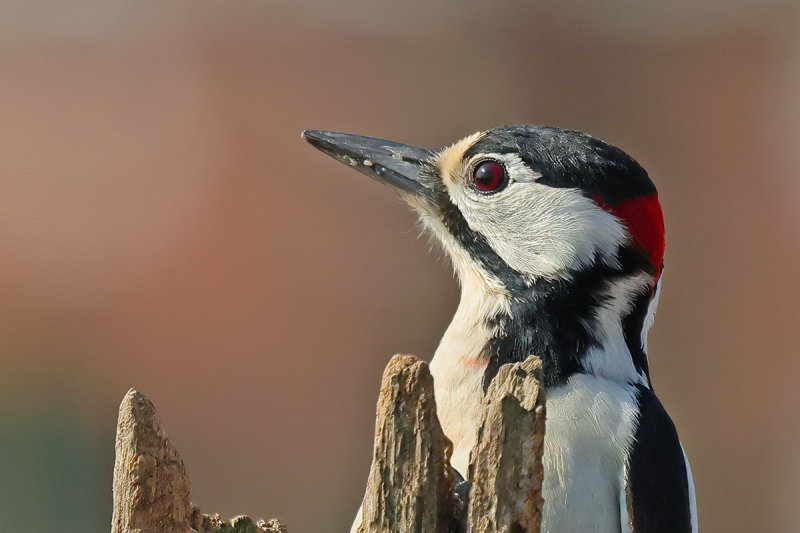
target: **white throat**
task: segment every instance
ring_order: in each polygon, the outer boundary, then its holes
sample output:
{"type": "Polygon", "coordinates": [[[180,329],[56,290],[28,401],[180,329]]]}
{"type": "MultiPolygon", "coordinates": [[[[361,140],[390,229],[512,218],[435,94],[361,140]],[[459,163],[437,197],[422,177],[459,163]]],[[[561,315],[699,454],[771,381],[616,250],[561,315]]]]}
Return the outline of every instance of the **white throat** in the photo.
{"type": "Polygon", "coordinates": [[[487,323],[487,317],[494,316],[509,306],[506,294],[486,290],[479,279],[468,276],[461,277],[462,291],[459,306],[436,351],[430,365],[431,373],[433,377],[437,409],[444,432],[453,443],[454,447],[451,465],[466,477],[470,451],[475,444],[483,392],[484,373],[489,360],[484,351],[493,333],[487,323]]]}

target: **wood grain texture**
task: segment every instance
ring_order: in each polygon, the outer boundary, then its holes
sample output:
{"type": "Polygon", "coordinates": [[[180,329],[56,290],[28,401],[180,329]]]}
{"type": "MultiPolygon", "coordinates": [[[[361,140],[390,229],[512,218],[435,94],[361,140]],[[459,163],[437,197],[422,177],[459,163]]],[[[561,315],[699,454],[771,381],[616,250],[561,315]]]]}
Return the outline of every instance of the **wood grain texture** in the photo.
{"type": "Polygon", "coordinates": [[[455,478],[449,463],[452,445],[442,431],[436,412],[432,378],[427,364],[412,356],[395,355],[384,372],[377,409],[374,455],[362,508],[361,523],[356,530],[361,533],[388,532],[448,532],[454,529],[454,492],[455,478]]]}
{"type": "MultiPolygon", "coordinates": [[[[432,377],[427,364],[412,356],[396,355],[385,368],[377,408],[373,459],[361,512],[353,530],[362,533],[407,532],[424,533],[501,532],[539,532],[542,506],[542,458],[545,424],[545,405],[541,361],[533,356],[524,362],[502,366],[486,392],[476,448],[471,453],[469,480],[456,490],[457,476],[449,464],[453,446],[444,434],[437,416],[432,377]]],[[[117,432],[113,492],[112,533],[286,533],[286,528],[276,520],[256,522],[245,515],[226,521],[218,515],[204,514],[190,502],[189,480],[181,456],[164,431],[152,402],[132,388],[121,402],[117,432]]]]}
{"type": "Polygon", "coordinates": [[[543,477],[542,457],[545,425],[545,392],[542,386],[542,365],[538,358],[531,356],[526,361],[502,366],[487,390],[477,444],[471,455],[470,468],[470,494],[467,515],[469,532],[536,532],[540,530],[542,504],[541,486],[543,477]]]}

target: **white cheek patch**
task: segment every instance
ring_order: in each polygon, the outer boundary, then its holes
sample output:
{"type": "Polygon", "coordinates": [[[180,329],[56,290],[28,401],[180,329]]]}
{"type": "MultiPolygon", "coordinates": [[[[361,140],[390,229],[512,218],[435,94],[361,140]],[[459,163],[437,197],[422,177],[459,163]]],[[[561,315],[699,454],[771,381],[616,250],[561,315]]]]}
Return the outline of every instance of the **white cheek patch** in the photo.
{"type": "Polygon", "coordinates": [[[495,194],[482,195],[467,187],[448,186],[448,191],[472,230],[483,235],[496,253],[513,269],[531,278],[554,278],[568,276],[571,270],[588,267],[598,259],[614,264],[619,247],[628,240],[626,230],[616,217],[600,208],[594,201],[586,197],[579,190],[549,187],[535,182],[535,174],[523,164],[524,172],[511,165],[507,167],[512,181],[507,188],[495,194]]]}

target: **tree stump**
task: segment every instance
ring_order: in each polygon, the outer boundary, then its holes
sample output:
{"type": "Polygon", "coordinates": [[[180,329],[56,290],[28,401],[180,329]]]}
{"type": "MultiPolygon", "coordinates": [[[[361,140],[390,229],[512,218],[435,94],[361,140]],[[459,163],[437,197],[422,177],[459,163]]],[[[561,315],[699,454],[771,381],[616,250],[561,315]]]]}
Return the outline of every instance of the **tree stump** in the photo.
{"type": "Polygon", "coordinates": [[[449,463],[452,445],[442,431],[436,412],[432,378],[427,364],[412,356],[396,355],[385,369],[377,409],[374,454],[361,511],[353,530],[359,533],[397,532],[446,533],[474,532],[533,533],[540,531],[542,503],[541,488],[543,474],[542,459],[545,424],[545,393],[542,384],[541,360],[532,356],[522,363],[503,365],[486,393],[477,445],[472,452],[467,491],[460,491],[468,501],[461,501],[455,494],[455,474],[449,463]]]}
{"type": "Polygon", "coordinates": [[[120,406],[115,447],[116,455],[113,485],[113,500],[112,533],[286,533],[286,528],[276,520],[256,522],[245,516],[236,517],[229,521],[222,520],[218,514],[212,515],[202,514],[199,509],[190,502],[190,485],[182,459],[163,429],[153,404],[142,394],[134,389],[129,389],[120,406]]]}
{"type": "Polygon", "coordinates": [[[545,400],[544,389],[540,387],[542,376],[542,365],[539,359],[531,357],[522,363],[503,365],[491,383],[484,400],[484,409],[476,446],[471,455],[470,468],[470,495],[468,511],[469,530],[485,532],[539,532],[541,523],[543,466],[542,461],[545,421],[545,400]]]}
{"type": "MultiPolygon", "coordinates": [[[[485,394],[477,443],[471,454],[468,480],[463,482],[449,464],[453,446],[443,433],[436,411],[432,377],[426,363],[410,355],[395,355],[384,372],[377,408],[374,454],[361,511],[352,530],[361,533],[462,533],[466,531],[480,533],[536,533],[540,530],[542,502],[542,459],[545,422],[545,397],[540,360],[532,356],[524,362],[502,366],[485,394]]],[[[202,514],[190,501],[189,481],[182,459],[164,431],[152,402],[132,388],[121,402],[117,432],[113,492],[112,533],[285,533],[287,528],[275,520],[256,522],[244,515],[225,522],[217,515],[202,514]]]]}
{"type": "Polygon", "coordinates": [[[405,532],[447,532],[453,529],[455,502],[454,492],[455,480],[449,461],[453,445],[444,435],[437,417],[432,378],[427,364],[412,356],[395,355],[384,372],[377,409],[374,453],[361,513],[361,523],[356,530],[360,533],[370,533],[390,531],[405,532]]]}

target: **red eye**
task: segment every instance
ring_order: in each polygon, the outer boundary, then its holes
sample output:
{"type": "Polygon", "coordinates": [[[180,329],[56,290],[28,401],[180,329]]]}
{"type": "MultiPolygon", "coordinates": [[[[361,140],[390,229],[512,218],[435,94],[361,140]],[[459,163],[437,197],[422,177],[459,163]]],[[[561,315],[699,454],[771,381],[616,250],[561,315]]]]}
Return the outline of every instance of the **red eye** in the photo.
{"type": "Polygon", "coordinates": [[[473,180],[474,186],[478,191],[486,193],[495,192],[503,188],[506,184],[507,180],[504,167],[499,163],[495,161],[485,161],[476,167],[473,174],[473,180]]]}

